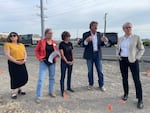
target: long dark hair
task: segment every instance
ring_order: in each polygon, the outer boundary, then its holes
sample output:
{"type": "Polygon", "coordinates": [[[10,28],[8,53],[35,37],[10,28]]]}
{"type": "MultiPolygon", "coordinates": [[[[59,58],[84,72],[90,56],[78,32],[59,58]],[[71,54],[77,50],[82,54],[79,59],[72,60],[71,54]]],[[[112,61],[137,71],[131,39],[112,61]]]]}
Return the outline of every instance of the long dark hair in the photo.
{"type": "Polygon", "coordinates": [[[7,38],[7,42],[12,42],[11,37],[12,34],[14,34],[18,37],[17,42],[18,44],[20,42],[20,38],[18,34],[16,32],[13,32],[9,33],[9,34],[7,38]]]}

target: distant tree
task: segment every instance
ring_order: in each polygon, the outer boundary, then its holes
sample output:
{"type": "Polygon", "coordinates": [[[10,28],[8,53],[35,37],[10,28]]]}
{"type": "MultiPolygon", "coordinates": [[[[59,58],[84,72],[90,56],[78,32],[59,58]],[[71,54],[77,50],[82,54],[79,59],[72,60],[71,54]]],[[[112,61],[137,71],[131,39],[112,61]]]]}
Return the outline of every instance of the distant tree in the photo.
{"type": "Polygon", "coordinates": [[[150,41],[143,41],[144,46],[150,46],[150,41]]]}

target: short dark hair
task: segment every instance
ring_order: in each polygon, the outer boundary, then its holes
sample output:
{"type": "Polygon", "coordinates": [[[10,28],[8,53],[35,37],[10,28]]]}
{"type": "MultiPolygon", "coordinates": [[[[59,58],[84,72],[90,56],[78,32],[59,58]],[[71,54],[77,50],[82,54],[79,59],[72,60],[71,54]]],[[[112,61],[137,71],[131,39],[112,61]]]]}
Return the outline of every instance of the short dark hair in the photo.
{"type": "Polygon", "coordinates": [[[65,40],[66,38],[71,36],[69,32],[67,31],[63,31],[65,32],[62,32],[61,36],[62,40],[65,40]]]}
{"type": "Polygon", "coordinates": [[[93,24],[98,24],[98,22],[96,21],[91,21],[89,27],[91,30],[91,26],[95,25],[93,24]]]}
{"type": "Polygon", "coordinates": [[[7,42],[12,42],[11,38],[12,34],[14,34],[18,37],[17,42],[18,44],[20,41],[20,39],[19,35],[15,32],[10,32],[7,38],[7,42]]]}

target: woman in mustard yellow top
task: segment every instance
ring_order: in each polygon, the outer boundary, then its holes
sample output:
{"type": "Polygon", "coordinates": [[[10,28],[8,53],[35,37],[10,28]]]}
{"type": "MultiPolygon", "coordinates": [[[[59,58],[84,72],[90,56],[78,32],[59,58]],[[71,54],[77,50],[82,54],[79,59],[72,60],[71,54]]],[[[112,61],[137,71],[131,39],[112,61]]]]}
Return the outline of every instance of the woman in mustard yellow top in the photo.
{"type": "Polygon", "coordinates": [[[11,97],[12,99],[16,99],[18,94],[23,95],[27,94],[26,93],[22,91],[21,87],[25,85],[27,83],[28,79],[28,74],[25,63],[27,58],[27,55],[26,50],[23,44],[21,43],[19,43],[19,37],[17,33],[15,32],[11,32],[8,36],[7,43],[5,43],[4,48],[4,52],[8,60],[8,68],[10,76],[11,88],[12,89],[11,93],[11,97]]]}

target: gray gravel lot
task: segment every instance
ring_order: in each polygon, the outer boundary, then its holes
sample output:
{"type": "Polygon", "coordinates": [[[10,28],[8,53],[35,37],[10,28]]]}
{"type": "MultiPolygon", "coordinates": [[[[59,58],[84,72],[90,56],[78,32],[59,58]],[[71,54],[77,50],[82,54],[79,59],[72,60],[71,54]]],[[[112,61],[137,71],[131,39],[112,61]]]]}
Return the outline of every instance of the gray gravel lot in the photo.
{"type": "Polygon", "coordinates": [[[27,84],[24,89],[28,93],[24,97],[20,97],[16,100],[10,99],[10,91],[9,76],[7,66],[7,61],[3,55],[0,55],[0,69],[4,72],[0,76],[0,87],[1,85],[0,92],[1,97],[0,106],[0,113],[150,113],[150,107],[149,109],[150,101],[150,76],[143,75],[145,70],[150,70],[150,63],[145,63],[147,62],[140,63],[141,71],[141,78],[143,86],[144,107],[143,111],[136,108],[135,90],[132,78],[130,73],[129,76],[130,92],[128,101],[124,105],[118,102],[123,93],[120,73],[118,65],[118,62],[114,61],[103,61],[103,70],[105,78],[105,86],[107,90],[106,92],[102,92],[98,89],[97,76],[96,71],[94,71],[94,78],[95,80],[94,89],[90,91],[86,89],[88,84],[87,79],[87,69],[86,65],[85,60],[81,59],[75,59],[73,70],[72,79],[72,87],[75,91],[75,93],[71,93],[67,92],[67,98],[65,99],[60,96],[60,87],[59,83],[60,77],[60,64],[59,59],[56,66],[56,75],[55,86],[57,98],[52,98],[47,95],[48,83],[48,76],[46,77],[43,91],[43,95],[41,103],[37,104],[34,102],[36,85],[37,81],[38,71],[38,63],[37,59],[33,56],[29,56],[26,65],[28,70],[29,76],[29,80],[27,84]],[[108,110],[108,104],[112,105],[112,111],[108,110]]]}

